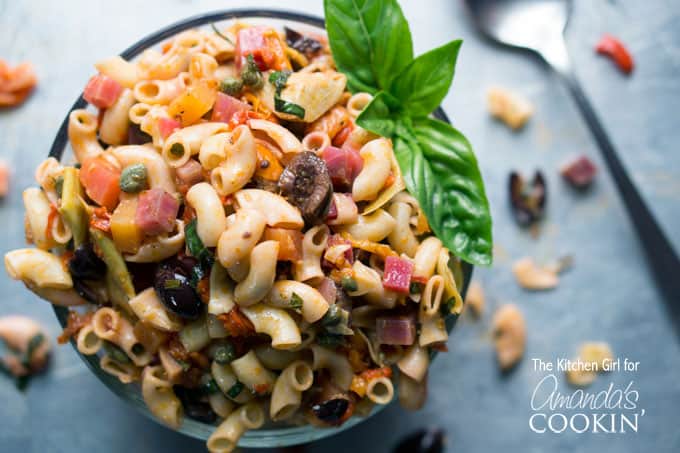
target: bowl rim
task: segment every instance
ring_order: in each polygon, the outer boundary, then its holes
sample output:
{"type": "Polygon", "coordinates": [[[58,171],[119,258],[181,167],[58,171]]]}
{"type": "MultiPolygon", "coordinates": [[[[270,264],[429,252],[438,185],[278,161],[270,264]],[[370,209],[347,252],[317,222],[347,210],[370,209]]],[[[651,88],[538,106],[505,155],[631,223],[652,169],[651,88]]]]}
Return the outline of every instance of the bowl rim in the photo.
{"type": "MultiPolygon", "coordinates": [[[[221,10],[195,15],[168,25],[144,37],[118,55],[126,60],[130,60],[155,45],[183,31],[226,20],[243,19],[272,19],[300,23],[325,30],[325,22],[323,18],[314,15],[284,10],[261,8],[239,8],[221,10]]],[[[261,448],[268,447],[281,447],[310,442],[332,436],[353,427],[384,409],[388,405],[376,405],[369,415],[352,417],[341,426],[333,428],[320,428],[308,425],[275,429],[260,429],[246,432],[237,443],[239,447],[261,448]]],[[[70,342],[76,353],[97,378],[111,391],[124,401],[131,404],[136,410],[160,425],[196,439],[205,440],[210,436],[216,427],[185,417],[177,430],[164,424],[150,413],[139,392],[129,391],[129,385],[120,383],[117,378],[100,369],[98,355],[86,356],[78,351],[75,340],[71,338],[70,342]]],[[[70,109],[60,126],[53,142],[48,156],[60,160],[68,144],[68,123],[70,113],[74,110],[86,107],[88,104],[81,93],[70,109]]],[[[463,283],[460,294],[464,297],[475,267],[462,260],[463,283]]],[[[67,307],[53,305],[53,309],[61,326],[65,327],[69,311],[67,307]]],[[[451,123],[441,106],[433,112],[433,116],[445,122],[451,123]]],[[[458,316],[449,316],[446,320],[447,329],[450,333],[458,316]]]]}

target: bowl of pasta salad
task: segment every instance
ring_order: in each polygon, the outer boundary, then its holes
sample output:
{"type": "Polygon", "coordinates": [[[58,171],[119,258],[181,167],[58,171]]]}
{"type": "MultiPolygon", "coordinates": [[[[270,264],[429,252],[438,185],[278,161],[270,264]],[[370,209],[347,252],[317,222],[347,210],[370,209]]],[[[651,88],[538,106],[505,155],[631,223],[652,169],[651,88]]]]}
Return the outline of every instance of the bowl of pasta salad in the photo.
{"type": "MultiPolygon", "coordinates": [[[[24,190],[27,240],[35,246],[6,253],[6,271],[41,298],[51,302],[64,331],[59,341],[72,343],[85,362],[110,389],[162,424],[206,441],[209,451],[229,452],[236,447],[284,446],[315,440],[350,427],[397,398],[409,410],[423,406],[428,366],[436,351],[446,350],[446,339],[461,309],[472,266],[457,258],[433,232],[419,200],[409,192],[391,139],[361,127],[356,120],[375,95],[348,87],[348,77],[336,68],[322,19],[286,12],[242,10],[213,13],[185,20],[150,35],[118,56],[97,62],[96,71],[60,129],[49,156],[36,170],[37,187],[24,190]]],[[[438,107],[431,117],[449,122],[438,107]]]]}

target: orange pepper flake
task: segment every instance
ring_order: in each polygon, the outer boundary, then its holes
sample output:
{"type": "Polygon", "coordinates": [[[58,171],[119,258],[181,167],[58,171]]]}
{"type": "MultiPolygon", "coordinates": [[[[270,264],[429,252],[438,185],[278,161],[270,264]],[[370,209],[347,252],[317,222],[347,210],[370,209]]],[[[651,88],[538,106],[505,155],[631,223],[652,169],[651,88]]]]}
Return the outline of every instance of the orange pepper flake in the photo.
{"type": "Polygon", "coordinates": [[[93,312],[88,312],[82,315],[74,310],[69,310],[66,327],[63,330],[61,334],[57,339],[58,344],[64,344],[68,342],[72,336],[77,334],[82,328],[89,324],[93,316],[93,312]]]}
{"type": "Polygon", "coordinates": [[[448,352],[448,348],[445,342],[439,342],[430,345],[430,349],[440,352],[448,352]]]}
{"type": "Polygon", "coordinates": [[[265,384],[267,383],[263,384],[255,384],[253,388],[256,393],[260,395],[266,394],[269,390],[269,384],[265,384]]]}
{"type": "Polygon", "coordinates": [[[91,227],[107,233],[110,232],[110,223],[111,215],[104,206],[93,209],[93,213],[90,219],[90,225],[91,227]]]}
{"type": "Polygon", "coordinates": [[[367,370],[361,373],[359,376],[367,382],[369,382],[377,378],[384,377],[391,378],[392,374],[392,369],[389,367],[384,367],[380,368],[376,368],[367,370]]]}
{"type": "Polygon", "coordinates": [[[395,177],[393,173],[390,173],[386,180],[383,188],[388,188],[393,185],[395,181],[395,177]]]}
{"type": "Polygon", "coordinates": [[[196,289],[203,303],[207,304],[210,299],[210,285],[208,277],[203,277],[197,284],[196,289]]]}
{"type": "Polygon", "coordinates": [[[173,43],[172,41],[166,41],[162,46],[162,53],[164,54],[168,52],[172,47],[173,43]]]}

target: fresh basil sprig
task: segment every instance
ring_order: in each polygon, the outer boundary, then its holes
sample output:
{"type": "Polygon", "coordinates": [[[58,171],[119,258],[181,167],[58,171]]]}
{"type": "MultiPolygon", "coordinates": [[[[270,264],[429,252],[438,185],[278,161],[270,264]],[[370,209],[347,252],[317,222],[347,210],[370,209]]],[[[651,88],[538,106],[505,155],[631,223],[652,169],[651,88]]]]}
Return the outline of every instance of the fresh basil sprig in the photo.
{"type": "Polygon", "coordinates": [[[357,119],[357,124],[370,131],[392,139],[395,155],[399,163],[408,190],[419,202],[434,232],[452,252],[464,260],[473,264],[488,265],[492,263],[492,234],[490,211],[481,175],[471,146],[463,134],[450,125],[430,117],[449,91],[461,42],[456,40],[414,58],[409,26],[396,0],[324,0],[326,23],[330,45],[336,66],[347,76],[350,91],[367,91],[375,96],[357,119]]]}
{"type": "Polygon", "coordinates": [[[291,114],[300,118],[304,118],[305,114],[305,109],[299,105],[285,100],[281,98],[281,92],[285,87],[288,79],[291,73],[290,71],[273,71],[269,77],[269,81],[275,88],[274,102],[275,104],[275,110],[279,112],[291,114]]]}

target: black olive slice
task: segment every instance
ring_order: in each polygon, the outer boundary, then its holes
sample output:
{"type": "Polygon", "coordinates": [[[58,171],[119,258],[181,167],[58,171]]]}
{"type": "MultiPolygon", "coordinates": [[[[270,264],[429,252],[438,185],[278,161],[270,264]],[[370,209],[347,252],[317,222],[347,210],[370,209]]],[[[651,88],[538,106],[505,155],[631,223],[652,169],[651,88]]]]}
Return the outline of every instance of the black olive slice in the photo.
{"type": "Polygon", "coordinates": [[[333,191],[331,180],[326,166],[323,160],[312,152],[306,151],[296,155],[285,168],[279,179],[278,185],[282,195],[291,203],[299,208],[307,225],[312,226],[323,222],[326,217],[332,199],[333,191]]]}

